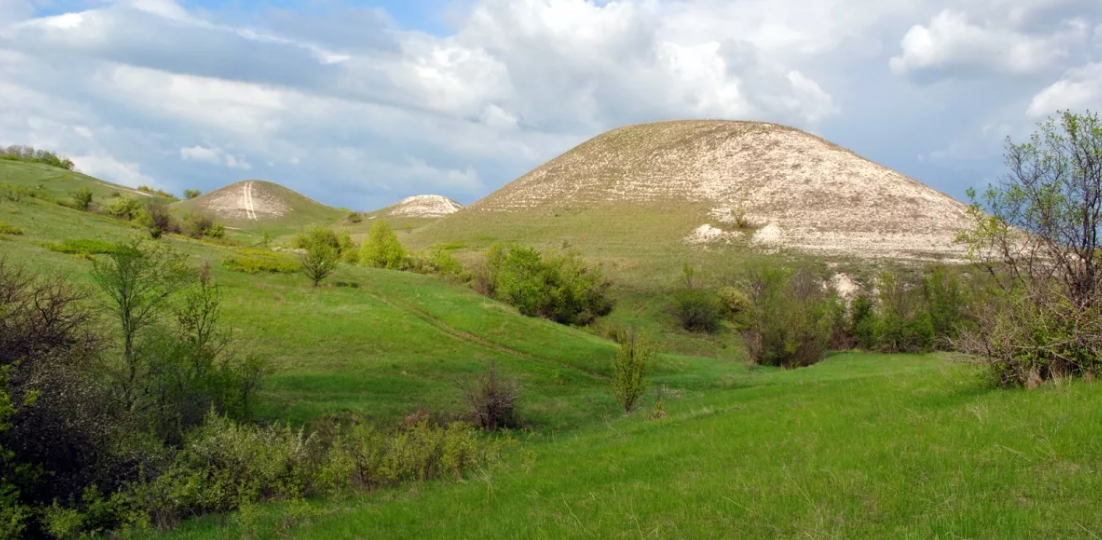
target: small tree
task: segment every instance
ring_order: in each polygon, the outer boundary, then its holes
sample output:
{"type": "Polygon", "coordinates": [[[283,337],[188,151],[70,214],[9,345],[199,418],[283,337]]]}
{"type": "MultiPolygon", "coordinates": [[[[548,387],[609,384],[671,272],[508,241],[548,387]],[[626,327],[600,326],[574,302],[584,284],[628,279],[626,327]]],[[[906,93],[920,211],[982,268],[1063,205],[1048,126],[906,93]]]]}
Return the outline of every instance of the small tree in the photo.
{"type": "Polygon", "coordinates": [[[71,194],[76,208],[82,211],[87,211],[93,201],[93,194],[90,188],[86,187],[82,187],[71,194]]]}
{"type": "Polygon", "coordinates": [[[1067,111],[1042,123],[1028,142],[1017,144],[1007,139],[1005,159],[1009,171],[998,186],[990,186],[980,198],[971,189],[973,227],[961,235],[975,261],[986,269],[996,284],[984,305],[977,307],[976,326],[962,342],[964,350],[985,357],[1000,385],[1019,385],[1064,375],[1097,374],[1102,364],[1102,241],[1102,123],[1096,113],[1075,114],[1067,111]]]}
{"type": "Polygon", "coordinates": [[[499,429],[513,428],[520,425],[516,414],[517,386],[514,380],[502,379],[495,361],[487,373],[478,379],[474,388],[465,392],[465,396],[471,408],[477,425],[487,431],[495,431],[499,429]]]}
{"type": "Polygon", "coordinates": [[[643,338],[633,331],[623,331],[617,337],[620,349],[613,362],[613,375],[611,383],[614,395],[618,402],[624,407],[625,413],[629,414],[633,411],[638,400],[644,393],[646,389],[646,381],[644,376],[647,365],[652,362],[654,354],[653,348],[647,339],[643,338]]]}
{"type": "Polygon", "coordinates": [[[329,245],[324,243],[314,243],[309,246],[306,251],[301,257],[302,270],[315,288],[335,270],[338,262],[338,254],[336,249],[329,245]]]}
{"type": "Polygon", "coordinates": [[[153,239],[159,239],[164,233],[179,231],[179,227],[175,222],[167,204],[157,201],[149,203],[141,217],[141,222],[148,230],[153,239]]]}
{"type": "Polygon", "coordinates": [[[363,243],[360,258],[361,264],[372,267],[390,269],[401,269],[407,253],[400,243],[395,232],[385,220],[379,219],[370,229],[368,237],[363,243]]]}
{"type": "Polygon", "coordinates": [[[137,346],[139,335],[153,325],[168,305],[168,299],[193,280],[194,274],[185,264],[186,257],[167,248],[159,247],[148,249],[139,243],[134,242],[111,254],[104,260],[94,260],[91,276],[94,283],[109,299],[108,306],[117,319],[123,345],[123,368],[115,374],[115,384],[128,411],[133,411],[137,401],[136,386],[147,365],[137,346]]]}
{"type": "Polygon", "coordinates": [[[186,199],[193,199],[198,197],[202,194],[200,190],[191,189],[187,189],[183,192],[186,199]]]}

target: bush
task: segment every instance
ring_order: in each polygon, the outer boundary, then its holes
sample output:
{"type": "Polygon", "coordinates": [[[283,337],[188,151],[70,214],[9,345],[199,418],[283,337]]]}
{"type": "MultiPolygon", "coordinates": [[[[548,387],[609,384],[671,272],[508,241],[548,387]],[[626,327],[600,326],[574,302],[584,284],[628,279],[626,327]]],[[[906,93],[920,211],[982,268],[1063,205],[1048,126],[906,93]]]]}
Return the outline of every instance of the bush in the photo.
{"type": "Polygon", "coordinates": [[[135,197],[129,196],[122,196],[111,200],[104,206],[104,212],[119,219],[132,220],[143,212],[142,204],[135,197]]]}
{"type": "Polygon", "coordinates": [[[462,281],[466,281],[471,277],[459,260],[452,255],[450,251],[440,246],[436,246],[427,253],[413,253],[407,259],[405,267],[408,271],[428,275],[437,275],[462,281]]]}
{"type": "Polygon", "coordinates": [[[187,189],[183,192],[186,199],[195,199],[201,195],[201,191],[193,189],[187,189]]]}
{"type": "Polygon", "coordinates": [[[752,313],[753,307],[751,298],[746,293],[735,287],[723,287],[717,293],[722,309],[722,313],[724,317],[736,324],[736,326],[742,327],[749,323],[749,318],[752,313]]]}
{"type": "Polygon", "coordinates": [[[612,302],[607,297],[607,291],[611,284],[604,277],[599,268],[587,266],[580,258],[573,254],[544,256],[532,247],[515,245],[507,248],[492,248],[488,257],[488,274],[493,281],[494,296],[516,307],[523,315],[544,317],[563,324],[586,325],[611,312],[612,302]]]}
{"type": "Polygon", "coordinates": [[[223,266],[230,270],[252,274],[265,272],[270,273],[296,273],[302,268],[299,261],[288,255],[266,250],[249,248],[237,250],[223,260],[223,266]]]}
{"type": "Polygon", "coordinates": [[[52,251],[69,254],[85,254],[89,255],[98,254],[114,254],[126,249],[126,246],[108,241],[92,239],[77,239],[75,240],[66,240],[60,243],[41,243],[40,245],[52,251]]]}
{"type": "Polygon", "coordinates": [[[362,265],[378,268],[401,270],[406,260],[406,253],[393,230],[385,220],[379,218],[369,231],[368,237],[363,243],[360,254],[360,261],[362,265]]]}
{"type": "Polygon", "coordinates": [[[86,187],[83,187],[72,193],[72,198],[76,209],[83,211],[87,211],[90,207],[93,200],[93,194],[90,188],[86,187]]]}
{"type": "Polygon", "coordinates": [[[24,231],[21,229],[12,225],[0,221],[0,235],[23,235],[24,231]]]}
{"type": "Polygon", "coordinates": [[[763,269],[751,278],[751,297],[754,307],[754,315],[751,327],[744,333],[752,362],[759,364],[793,368],[811,365],[819,361],[824,357],[831,340],[830,298],[824,293],[821,284],[807,271],[792,272],[778,269],[763,269]]]}
{"type": "Polygon", "coordinates": [[[223,224],[217,221],[212,217],[203,213],[192,213],[185,217],[182,229],[184,233],[193,238],[224,238],[225,234],[225,228],[223,224]]]}
{"type": "Polygon", "coordinates": [[[154,239],[160,238],[164,233],[177,233],[181,232],[181,227],[175,220],[171,214],[168,205],[161,202],[152,202],[147,205],[145,210],[140,217],[141,224],[147,228],[154,239]]]}
{"type": "Polygon", "coordinates": [[[496,362],[491,364],[489,371],[478,379],[473,389],[466,391],[465,397],[472,410],[472,415],[476,425],[486,431],[520,427],[516,411],[516,404],[518,391],[516,381],[501,379],[496,362]]]}
{"type": "Polygon", "coordinates": [[[654,351],[651,345],[646,339],[636,335],[633,331],[619,332],[616,339],[621,347],[613,362],[613,375],[611,383],[614,396],[628,415],[633,411],[638,400],[646,392],[646,381],[644,377],[647,366],[653,361],[654,351]]]}
{"type": "Polygon", "coordinates": [[[720,298],[715,294],[702,289],[687,289],[675,292],[673,312],[685,330],[711,333],[716,331],[722,318],[722,306],[720,298]]]}
{"type": "Polygon", "coordinates": [[[931,316],[925,310],[923,291],[920,285],[904,279],[897,274],[885,273],[880,276],[879,282],[878,323],[876,339],[879,350],[891,353],[905,352],[910,353],[920,353],[932,350],[934,342],[934,330],[931,316]]]}
{"type": "Polygon", "coordinates": [[[306,251],[300,258],[300,262],[302,270],[306,276],[312,283],[314,287],[317,287],[321,281],[331,274],[336,268],[338,259],[338,253],[336,249],[328,244],[320,243],[314,243],[309,246],[306,251]]]}

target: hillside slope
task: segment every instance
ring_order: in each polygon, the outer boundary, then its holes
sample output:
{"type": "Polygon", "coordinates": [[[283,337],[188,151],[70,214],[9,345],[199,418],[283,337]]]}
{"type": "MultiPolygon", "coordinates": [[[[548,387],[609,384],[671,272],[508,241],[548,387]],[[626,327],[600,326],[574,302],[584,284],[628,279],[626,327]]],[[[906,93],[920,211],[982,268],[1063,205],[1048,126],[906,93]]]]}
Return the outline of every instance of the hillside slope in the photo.
{"type": "Polygon", "coordinates": [[[967,225],[966,205],[942,193],[815,136],[775,124],[727,121],[672,121],[623,127],[597,136],[536,169],[442,222],[437,229],[470,232],[486,228],[489,222],[524,220],[558,230],[564,240],[572,240],[572,227],[557,226],[586,215],[632,220],[630,228],[646,229],[652,242],[681,242],[716,245],[747,243],[768,249],[789,248],[812,253],[866,257],[915,258],[954,257],[962,252],[954,242],[957,231],[967,225]],[[739,213],[745,213],[742,228],[736,222],[739,213]]]}
{"type": "Polygon", "coordinates": [[[86,188],[92,191],[94,204],[119,195],[127,195],[142,199],[152,199],[169,200],[150,193],[143,192],[132,188],[109,182],[78,172],[39,163],[31,163],[7,160],[0,160],[0,183],[42,190],[55,199],[68,199],[77,189],[86,188]]]}

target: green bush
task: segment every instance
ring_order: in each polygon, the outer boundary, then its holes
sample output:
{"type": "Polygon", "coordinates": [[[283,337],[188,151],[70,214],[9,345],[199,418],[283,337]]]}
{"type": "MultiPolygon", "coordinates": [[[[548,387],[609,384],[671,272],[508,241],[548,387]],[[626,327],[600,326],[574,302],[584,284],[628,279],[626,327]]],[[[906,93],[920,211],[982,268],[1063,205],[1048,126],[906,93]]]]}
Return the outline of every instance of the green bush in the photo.
{"type": "Polygon", "coordinates": [[[201,195],[201,191],[193,189],[187,189],[183,192],[186,199],[195,199],[201,195]]]}
{"type": "Polygon", "coordinates": [[[749,323],[748,319],[751,314],[753,309],[752,300],[746,293],[739,289],[734,287],[722,287],[717,294],[721,304],[724,317],[741,327],[749,323]]]}
{"type": "Polygon", "coordinates": [[[723,314],[723,306],[719,297],[714,293],[701,289],[692,288],[674,292],[673,312],[680,322],[683,328],[690,331],[711,333],[718,330],[723,314]]]}
{"type": "Polygon", "coordinates": [[[598,267],[591,267],[574,254],[561,254],[545,256],[532,247],[515,245],[505,248],[491,249],[488,265],[494,282],[493,288],[495,297],[517,307],[522,314],[547,318],[563,324],[586,325],[611,312],[613,302],[606,296],[610,284],[598,267]]]}
{"type": "Polygon", "coordinates": [[[193,213],[185,216],[182,227],[182,231],[189,236],[196,239],[203,238],[225,238],[225,228],[223,224],[207,214],[201,213],[193,213]]]}
{"type": "Polygon", "coordinates": [[[385,220],[379,218],[369,231],[368,237],[363,243],[360,254],[360,263],[366,266],[396,270],[402,269],[406,258],[406,253],[393,230],[385,220]]]}
{"type": "Polygon", "coordinates": [[[87,211],[93,201],[93,194],[90,188],[86,187],[82,187],[72,193],[72,197],[75,208],[82,211],[87,211]]]}
{"type": "Polygon", "coordinates": [[[750,327],[744,334],[752,361],[758,364],[794,368],[812,365],[824,358],[831,340],[832,327],[831,314],[832,299],[825,294],[820,282],[807,271],[792,272],[778,269],[763,269],[751,278],[751,296],[754,306],[754,316],[750,327]]]}
{"type": "Polygon", "coordinates": [[[412,272],[428,275],[437,275],[462,281],[466,281],[471,277],[459,260],[448,250],[437,245],[427,253],[423,252],[410,254],[407,259],[405,269],[412,272]]]}
{"type": "Polygon", "coordinates": [[[476,425],[487,431],[494,431],[519,427],[519,421],[516,410],[516,405],[518,394],[518,388],[515,380],[505,379],[501,377],[496,363],[492,363],[487,373],[479,377],[474,386],[465,392],[465,397],[470,407],[476,425]]]}
{"type": "Polygon", "coordinates": [[[107,214],[120,219],[131,220],[140,215],[143,210],[141,202],[133,196],[127,195],[112,199],[107,203],[103,210],[107,214]]]}
{"type": "Polygon", "coordinates": [[[646,391],[645,369],[653,360],[654,350],[648,340],[639,336],[632,331],[618,333],[617,338],[620,348],[613,362],[613,375],[611,383],[614,396],[625,412],[630,414],[634,409],[638,400],[646,391]]]}
{"type": "Polygon", "coordinates": [[[12,225],[0,221],[0,235],[6,234],[9,235],[23,235],[24,231],[21,229],[12,225]]]}
{"type": "Polygon", "coordinates": [[[58,243],[40,243],[40,245],[52,251],[69,254],[85,254],[89,255],[98,254],[115,254],[129,248],[123,245],[103,240],[89,239],[71,239],[58,243]]]}
{"type": "Polygon", "coordinates": [[[315,287],[317,286],[336,269],[339,258],[338,251],[333,247],[327,244],[321,243],[314,243],[309,246],[300,258],[300,263],[302,271],[315,287]]]}
{"type": "Polygon", "coordinates": [[[223,260],[223,266],[230,270],[252,274],[259,273],[295,273],[301,269],[301,264],[293,257],[289,255],[261,249],[245,248],[237,250],[223,260]]]}

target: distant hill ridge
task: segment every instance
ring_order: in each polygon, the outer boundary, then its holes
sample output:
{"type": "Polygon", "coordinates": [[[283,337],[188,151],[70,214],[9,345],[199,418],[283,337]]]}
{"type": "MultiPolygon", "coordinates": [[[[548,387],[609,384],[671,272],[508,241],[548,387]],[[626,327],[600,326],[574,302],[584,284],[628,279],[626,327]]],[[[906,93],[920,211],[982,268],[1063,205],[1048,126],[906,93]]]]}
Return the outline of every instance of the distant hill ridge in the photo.
{"type": "Polygon", "coordinates": [[[705,244],[725,243],[747,236],[735,223],[752,226],[751,243],[768,248],[784,247],[822,253],[898,258],[955,257],[963,250],[954,242],[957,232],[969,224],[966,205],[947,195],[820,138],[795,129],[774,124],[734,121],[672,121],[621,127],[598,136],[550,161],[455,215],[470,221],[481,215],[507,214],[554,215],[562,211],[601,212],[601,206],[633,204],[683,209],[697,214],[699,227],[677,232],[686,242],[705,244]]]}
{"type": "Polygon", "coordinates": [[[461,210],[464,206],[449,198],[438,195],[417,195],[405,199],[389,207],[384,210],[387,216],[396,217],[408,217],[437,218],[452,214],[461,210]]]}

